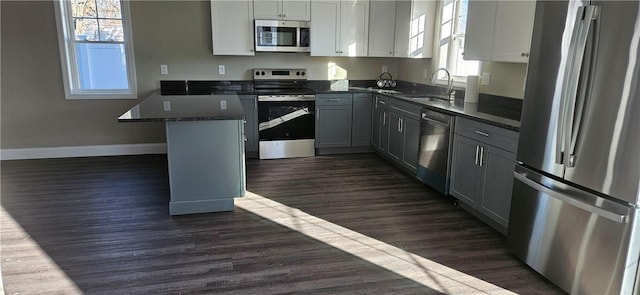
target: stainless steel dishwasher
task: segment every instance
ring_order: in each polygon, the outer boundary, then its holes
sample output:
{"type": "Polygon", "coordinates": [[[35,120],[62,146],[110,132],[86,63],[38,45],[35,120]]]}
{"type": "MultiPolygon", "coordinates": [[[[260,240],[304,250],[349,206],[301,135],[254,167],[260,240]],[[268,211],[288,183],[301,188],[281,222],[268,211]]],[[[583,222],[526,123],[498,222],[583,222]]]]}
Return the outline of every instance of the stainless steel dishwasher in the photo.
{"type": "Polygon", "coordinates": [[[455,117],[425,108],[421,112],[421,125],[420,148],[417,171],[417,178],[426,184],[430,186],[444,195],[448,195],[449,191],[450,175],[450,158],[452,155],[452,141],[455,117]]]}

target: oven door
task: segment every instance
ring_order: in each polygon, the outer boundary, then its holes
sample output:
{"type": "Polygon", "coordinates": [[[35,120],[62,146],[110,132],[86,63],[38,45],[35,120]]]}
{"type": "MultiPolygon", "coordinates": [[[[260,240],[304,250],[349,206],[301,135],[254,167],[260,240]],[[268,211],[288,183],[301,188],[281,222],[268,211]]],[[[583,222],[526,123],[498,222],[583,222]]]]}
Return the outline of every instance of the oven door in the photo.
{"type": "Polygon", "coordinates": [[[280,98],[266,97],[258,96],[259,141],[295,140],[304,139],[315,139],[315,98],[280,98]]]}
{"type": "Polygon", "coordinates": [[[300,157],[309,157],[315,155],[315,97],[312,95],[302,95],[294,97],[279,97],[281,96],[270,97],[258,96],[259,147],[259,151],[260,159],[270,159],[300,157]]]}

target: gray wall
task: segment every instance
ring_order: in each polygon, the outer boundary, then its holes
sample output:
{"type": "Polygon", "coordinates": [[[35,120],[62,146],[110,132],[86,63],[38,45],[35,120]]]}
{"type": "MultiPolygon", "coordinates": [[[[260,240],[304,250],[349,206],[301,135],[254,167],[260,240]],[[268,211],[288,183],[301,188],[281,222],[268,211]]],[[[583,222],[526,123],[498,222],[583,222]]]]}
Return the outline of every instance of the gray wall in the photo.
{"type": "MultiPolygon", "coordinates": [[[[52,1],[0,1],[1,41],[0,104],[0,149],[16,148],[148,143],[164,142],[164,126],[159,123],[118,123],[116,118],[143,98],[158,89],[160,80],[240,80],[251,79],[250,69],[256,67],[307,67],[310,79],[327,80],[328,63],[335,63],[346,71],[348,79],[377,79],[383,64],[398,79],[424,83],[423,68],[430,67],[430,60],[393,59],[383,58],[342,58],[314,57],[298,54],[278,54],[258,53],[255,57],[212,56],[210,10],[209,1],[131,1],[132,22],[139,100],[65,100],[64,95],[53,5],[52,1]],[[222,76],[217,74],[218,64],[225,64],[227,74],[222,76]],[[160,64],[169,65],[169,75],[160,75],[160,64]]],[[[499,86],[492,90],[493,94],[513,96],[513,89],[523,86],[510,83],[506,91],[499,86]]],[[[492,81],[498,86],[497,77],[512,77],[514,69],[497,67],[491,70],[506,71],[503,75],[493,74],[492,81]]]]}

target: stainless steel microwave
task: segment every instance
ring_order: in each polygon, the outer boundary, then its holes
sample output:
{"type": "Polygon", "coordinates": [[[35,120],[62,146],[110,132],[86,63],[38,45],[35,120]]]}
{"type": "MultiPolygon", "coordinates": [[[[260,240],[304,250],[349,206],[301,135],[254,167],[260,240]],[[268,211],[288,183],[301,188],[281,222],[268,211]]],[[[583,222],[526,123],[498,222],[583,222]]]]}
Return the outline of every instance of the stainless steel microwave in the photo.
{"type": "Polygon", "coordinates": [[[257,52],[310,52],[310,43],[309,22],[303,21],[264,20],[255,20],[255,48],[257,52]]]}

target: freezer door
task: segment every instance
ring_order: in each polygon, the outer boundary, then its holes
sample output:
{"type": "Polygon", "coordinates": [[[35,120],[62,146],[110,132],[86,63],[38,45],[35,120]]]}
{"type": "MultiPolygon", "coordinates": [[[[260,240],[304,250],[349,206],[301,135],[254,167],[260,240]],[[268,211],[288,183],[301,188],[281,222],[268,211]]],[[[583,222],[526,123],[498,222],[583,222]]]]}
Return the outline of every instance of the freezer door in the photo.
{"type": "Polygon", "coordinates": [[[513,195],[507,241],[510,250],[534,269],[566,291],[572,294],[632,294],[640,250],[637,225],[638,221],[637,209],[601,198],[542,176],[518,165],[515,174],[513,195]]]}
{"type": "Polygon", "coordinates": [[[639,45],[640,33],[640,1],[592,1],[591,5],[597,8],[597,17],[594,21],[587,45],[575,108],[572,134],[566,152],[570,162],[565,172],[565,179],[574,183],[633,204],[638,204],[640,172],[640,53],[639,45]]]}
{"type": "Polygon", "coordinates": [[[558,163],[562,155],[558,150],[562,144],[562,139],[558,138],[560,125],[560,113],[565,75],[565,68],[570,64],[572,48],[572,38],[577,32],[576,16],[580,7],[588,4],[578,1],[537,1],[535,19],[533,31],[521,122],[520,136],[517,159],[538,170],[560,177],[564,176],[564,166],[558,163]]]}

